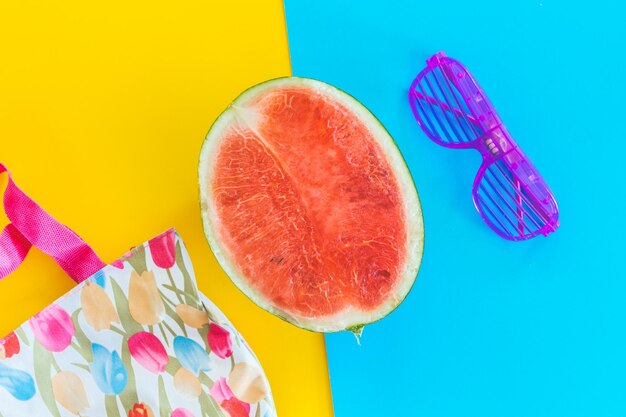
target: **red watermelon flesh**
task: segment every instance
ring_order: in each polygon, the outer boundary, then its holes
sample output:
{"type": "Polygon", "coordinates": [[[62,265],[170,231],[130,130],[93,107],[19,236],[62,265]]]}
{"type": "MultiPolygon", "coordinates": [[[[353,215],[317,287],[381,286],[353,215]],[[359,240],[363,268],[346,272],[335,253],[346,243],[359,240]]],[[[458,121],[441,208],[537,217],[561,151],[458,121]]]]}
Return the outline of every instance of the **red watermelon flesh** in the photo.
{"type": "MultiPolygon", "coordinates": [[[[228,124],[220,127],[218,146],[211,152],[209,172],[201,186],[209,193],[205,197],[212,209],[212,232],[228,264],[255,299],[261,299],[280,315],[297,322],[311,322],[336,319],[342,324],[348,323],[343,315],[357,310],[359,316],[371,314],[390,302],[396,306],[406,294],[396,294],[399,284],[405,280],[409,250],[415,248],[408,224],[406,197],[394,166],[368,120],[363,120],[342,100],[321,89],[295,82],[262,89],[242,103],[237,101],[231,106],[234,115],[228,124]]],[[[324,330],[331,329],[333,324],[325,323],[324,330]]]]}

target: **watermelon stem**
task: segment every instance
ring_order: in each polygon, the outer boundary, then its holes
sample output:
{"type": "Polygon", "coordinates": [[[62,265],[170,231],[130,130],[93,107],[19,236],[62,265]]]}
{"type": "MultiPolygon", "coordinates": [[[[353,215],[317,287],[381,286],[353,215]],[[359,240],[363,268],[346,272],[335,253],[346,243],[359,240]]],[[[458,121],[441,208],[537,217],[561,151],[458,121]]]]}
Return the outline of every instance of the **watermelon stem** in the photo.
{"type": "Polygon", "coordinates": [[[363,325],[356,325],[358,326],[354,326],[347,329],[346,330],[354,334],[355,337],[358,345],[360,346],[361,345],[360,340],[361,335],[362,337],[363,330],[365,326],[363,325]]]}

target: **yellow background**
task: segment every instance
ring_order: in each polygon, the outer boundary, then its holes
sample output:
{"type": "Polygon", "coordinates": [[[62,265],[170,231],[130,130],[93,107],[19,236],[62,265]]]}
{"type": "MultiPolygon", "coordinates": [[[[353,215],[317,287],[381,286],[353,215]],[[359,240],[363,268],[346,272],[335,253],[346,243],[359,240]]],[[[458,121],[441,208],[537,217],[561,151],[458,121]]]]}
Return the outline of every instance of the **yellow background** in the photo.
{"type": "MultiPolygon", "coordinates": [[[[236,289],[217,264],[203,236],[199,211],[196,173],[199,150],[206,132],[219,113],[245,88],[267,79],[290,74],[283,6],[280,0],[254,1],[218,1],[214,0],[129,2],[51,1],[0,1],[0,160],[10,168],[18,184],[52,214],[78,232],[108,262],[168,228],[175,226],[185,241],[192,257],[201,290],[217,303],[248,340],[259,357],[270,379],[280,417],[332,416],[332,412],[323,336],[296,329],[256,307],[236,289]]],[[[22,267],[0,283],[0,333],[4,335],[71,288],[73,283],[52,260],[33,249],[22,267]]],[[[7,179],[2,175],[0,185],[3,189],[7,179]]]]}

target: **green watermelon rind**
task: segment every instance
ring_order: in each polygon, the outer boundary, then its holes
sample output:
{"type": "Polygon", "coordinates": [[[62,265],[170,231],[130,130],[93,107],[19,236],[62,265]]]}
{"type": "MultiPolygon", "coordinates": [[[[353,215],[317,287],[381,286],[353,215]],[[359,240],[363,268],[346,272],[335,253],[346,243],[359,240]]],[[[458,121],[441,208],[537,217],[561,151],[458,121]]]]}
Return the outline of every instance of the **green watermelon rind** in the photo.
{"type": "Polygon", "coordinates": [[[424,243],[424,223],[419,196],[405,160],[392,137],[379,120],[364,106],[352,96],[337,88],[315,79],[299,77],[282,77],[272,79],[250,87],[238,96],[218,117],[209,130],[200,150],[199,177],[199,188],[202,222],[206,238],[217,261],[236,286],[253,302],[270,313],[298,327],[315,332],[336,332],[345,330],[360,333],[364,327],[385,317],[397,308],[405,299],[417,278],[423,255],[424,243]],[[210,205],[210,193],[208,189],[211,157],[219,147],[219,139],[223,130],[236,115],[234,108],[244,108],[246,103],[265,90],[290,85],[301,87],[308,87],[324,94],[328,94],[355,113],[373,134],[395,172],[405,203],[405,209],[410,245],[404,274],[397,285],[395,297],[389,297],[388,301],[373,311],[341,311],[333,316],[313,319],[305,317],[297,317],[273,305],[251,287],[229,258],[228,252],[219,242],[214,224],[218,218],[210,205]]]}

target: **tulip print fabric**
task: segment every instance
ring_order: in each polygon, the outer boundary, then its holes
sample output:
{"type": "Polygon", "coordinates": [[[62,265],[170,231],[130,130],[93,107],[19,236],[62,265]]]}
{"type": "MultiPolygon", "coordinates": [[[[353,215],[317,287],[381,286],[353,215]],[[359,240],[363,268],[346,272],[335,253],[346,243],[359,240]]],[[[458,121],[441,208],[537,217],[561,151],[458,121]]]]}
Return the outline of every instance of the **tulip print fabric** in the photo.
{"type": "Polygon", "coordinates": [[[246,343],[223,315],[197,288],[190,260],[182,242],[174,231],[170,230],[131,252],[85,281],[0,341],[0,417],[46,416],[61,417],[79,416],[138,417],[275,417],[275,411],[267,380],[258,361],[246,343]]]}

